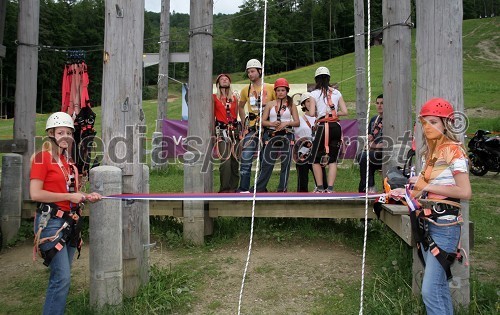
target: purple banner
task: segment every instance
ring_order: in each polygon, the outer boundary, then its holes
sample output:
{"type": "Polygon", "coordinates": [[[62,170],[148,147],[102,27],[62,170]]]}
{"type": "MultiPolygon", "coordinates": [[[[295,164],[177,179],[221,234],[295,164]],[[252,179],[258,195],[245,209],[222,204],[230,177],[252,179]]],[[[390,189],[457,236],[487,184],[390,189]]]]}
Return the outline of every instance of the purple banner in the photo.
{"type": "Polygon", "coordinates": [[[164,151],[166,151],[166,156],[169,158],[173,158],[184,154],[185,150],[183,146],[183,143],[187,135],[188,127],[188,120],[174,120],[164,119],[162,127],[163,139],[163,143],[164,151]]]}
{"type": "MultiPolygon", "coordinates": [[[[166,152],[168,158],[172,158],[184,154],[185,150],[182,144],[187,135],[188,125],[188,121],[184,120],[174,120],[164,119],[162,129],[164,140],[164,149],[166,152]]],[[[341,120],[340,124],[342,127],[344,142],[343,152],[345,152],[344,159],[352,159],[355,157],[357,146],[356,140],[358,135],[357,128],[357,120],[341,120]]]]}

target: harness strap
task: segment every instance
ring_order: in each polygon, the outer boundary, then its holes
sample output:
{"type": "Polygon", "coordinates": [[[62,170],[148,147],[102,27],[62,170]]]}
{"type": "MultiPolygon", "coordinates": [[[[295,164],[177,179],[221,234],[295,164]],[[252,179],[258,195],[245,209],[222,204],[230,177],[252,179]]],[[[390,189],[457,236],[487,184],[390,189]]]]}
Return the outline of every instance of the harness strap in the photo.
{"type": "Polygon", "coordinates": [[[81,252],[81,247],[83,243],[81,237],[81,220],[79,220],[81,213],[81,208],[76,208],[70,212],[68,211],[62,211],[55,203],[40,203],[36,211],[40,215],[39,224],[36,230],[34,240],[33,257],[33,261],[35,261],[37,252],[44,260],[43,265],[49,266],[54,256],[68,244],[73,247],[77,247],[79,259],[81,252]],[[40,238],[42,231],[46,228],[48,221],[53,218],[60,218],[65,220],[62,226],[58,229],[54,235],[42,238],[40,238]],[[55,246],[45,251],[40,249],[40,245],[57,240],[59,239],[55,246]]]}

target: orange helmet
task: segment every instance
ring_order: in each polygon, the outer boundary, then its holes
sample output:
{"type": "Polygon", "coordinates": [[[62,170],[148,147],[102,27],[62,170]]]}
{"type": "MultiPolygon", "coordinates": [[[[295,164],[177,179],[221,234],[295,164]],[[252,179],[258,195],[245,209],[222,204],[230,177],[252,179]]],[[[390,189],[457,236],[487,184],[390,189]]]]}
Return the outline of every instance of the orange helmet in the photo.
{"type": "Polygon", "coordinates": [[[215,84],[218,85],[219,83],[220,78],[224,76],[228,78],[229,79],[229,83],[231,83],[231,76],[230,78],[229,74],[222,73],[218,75],[216,79],[215,84]]]}
{"type": "Polygon", "coordinates": [[[452,105],[446,100],[442,98],[432,98],[425,103],[422,107],[420,111],[419,117],[428,116],[434,116],[451,119],[453,122],[454,118],[454,110],[452,105]]]}
{"type": "Polygon", "coordinates": [[[283,78],[279,78],[275,81],[274,86],[274,90],[275,90],[279,87],[285,87],[288,93],[289,89],[289,84],[287,80],[283,78]]]}

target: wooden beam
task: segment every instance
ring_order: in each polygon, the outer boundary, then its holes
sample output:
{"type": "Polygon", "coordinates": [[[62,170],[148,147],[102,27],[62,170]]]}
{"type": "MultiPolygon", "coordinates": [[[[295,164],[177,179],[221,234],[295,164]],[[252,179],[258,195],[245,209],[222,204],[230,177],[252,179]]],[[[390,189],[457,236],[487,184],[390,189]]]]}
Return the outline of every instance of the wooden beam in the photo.
{"type": "Polygon", "coordinates": [[[158,100],[157,115],[156,132],[162,132],[162,121],[167,118],[167,109],[168,87],[169,60],[170,28],[170,0],[162,0],[161,6],[160,25],[160,40],[159,63],[158,94],[158,100]]]}
{"type": "Polygon", "coordinates": [[[386,204],[381,207],[386,211],[382,211],[380,215],[380,219],[388,226],[402,239],[410,246],[414,246],[414,242],[412,236],[410,219],[408,213],[408,208],[403,205],[386,204]]]}
{"type": "MultiPolygon", "coordinates": [[[[281,200],[279,201],[256,202],[255,217],[273,217],[316,218],[364,218],[364,201],[320,201],[294,201],[281,200]]],[[[229,208],[226,201],[209,201],[209,211],[210,217],[251,217],[251,203],[247,201],[236,202],[232,202],[229,208]]],[[[368,217],[375,218],[370,206],[368,217]]]]}
{"type": "Polygon", "coordinates": [[[22,153],[26,152],[28,143],[28,139],[10,139],[8,140],[0,140],[0,153],[22,153]]]}
{"type": "Polygon", "coordinates": [[[29,199],[29,175],[31,162],[31,158],[34,152],[34,142],[36,134],[35,126],[36,120],[37,77],[38,69],[39,18],[40,8],[40,0],[18,0],[19,7],[18,22],[18,37],[16,72],[15,106],[14,113],[14,139],[24,139],[28,142],[26,149],[23,153],[23,199],[29,199]]]}
{"type": "MultiPolygon", "coordinates": [[[[212,81],[213,45],[212,40],[213,26],[213,0],[202,1],[190,0],[190,20],[189,43],[190,60],[189,65],[189,85],[188,102],[189,106],[188,137],[193,140],[187,140],[188,146],[184,157],[186,161],[184,165],[184,192],[211,192],[213,188],[213,166],[210,162],[213,144],[212,139],[214,128],[214,111],[212,103],[212,84],[206,84],[212,81]]],[[[184,213],[183,230],[184,239],[196,244],[204,244],[204,235],[211,234],[212,221],[205,210],[206,204],[202,201],[185,201],[183,209],[184,213]]]]}
{"type": "Polygon", "coordinates": [[[383,85],[384,89],[383,135],[387,140],[387,148],[384,152],[383,174],[393,167],[403,165],[405,153],[410,148],[411,144],[412,122],[412,104],[411,43],[411,4],[410,0],[382,0],[383,25],[386,26],[383,31],[384,63],[383,85]],[[401,140],[406,132],[407,136],[401,140]]]}
{"type": "MultiPolygon", "coordinates": [[[[364,136],[366,133],[366,116],[367,106],[366,77],[365,40],[365,23],[364,0],[354,0],[354,17],[355,23],[354,28],[355,38],[354,36],[355,48],[356,83],[356,118],[358,121],[358,136],[364,136]]],[[[358,148],[362,143],[358,141],[358,148]]]]}

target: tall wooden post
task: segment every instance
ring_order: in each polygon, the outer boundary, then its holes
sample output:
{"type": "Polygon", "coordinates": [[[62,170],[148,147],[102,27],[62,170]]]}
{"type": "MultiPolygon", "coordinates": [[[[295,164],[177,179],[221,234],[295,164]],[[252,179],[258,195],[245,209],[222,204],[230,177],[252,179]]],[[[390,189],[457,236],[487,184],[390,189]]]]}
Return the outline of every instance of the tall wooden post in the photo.
{"type": "MultiPolygon", "coordinates": [[[[103,199],[102,201],[90,204],[89,217],[89,237],[90,249],[89,258],[90,280],[90,303],[93,307],[101,308],[107,305],[118,305],[122,303],[123,299],[123,281],[122,238],[121,227],[122,229],[122,205],[124,201],[117,199],[103,199]]],[[[115,194],[120,194],[122,191],[122,173],[119,168],[112,166],[99,166],[90,170],[90,177],[91,191],[95,191],[105,196],[115,194]]]]}
{"type": "MultiPolygon", "coordinates": [[[[366,113],[367,109],[366,76],[365,42],[364,9],[364,0],[354,0],[354,16],[355,24],[354,28],[355,38],[355,55],[356,77],[356,118],[358,122],[358,136],[362,136],[366,134],[366,113]]],[[[359,145],[362,143],[358,143],[358,151],[359,149],[359,145]]]]}
{"type": "Polygon", "coordinates": [[[169,59],[170,29],[169,16],[170,18],[170,0],[162,0],[161,8],[160,27],[160,40],[159,63],[158,92],[158,100],[157,117],[156,132],[162,132],[162,120],[167,117],[168,84],[169,59]]]}
{"type": "MultiPolygon", "coordinates": [[[[190,0],[190,33],[189,94],[188,99],[189,109],[188,132],[189,147],[185,155],[184,174],[184,192],[211,192],[213,184],[212,164],[210,164],[212,147],[211,135],[214,128],[214,115],[212,103],[212,40],[213,0],[204,1],[190,0]]],[[[184,238],[196,244],[204,244],[204,234],[211,233],[210,220],[203,201],[184,202],[184,238]],[[207,230],[205,230],[205,221],[207,221],[207,230]]]]}
{"type": "Polygon", "coordinates": [[[6,9],[7,0],[0,0],[0,58],[4,58],[5,57],[6,49],[4,45],[3,46],[4,31],[5,27],[6,9]]]}
{"type": "MultiPolygon", "coordinates": [[[[143,175],[145,128],[145,123],[142,105],[142,70],[144,17],[144,1],[126,0],[105,0],[105,26],[102,107],[102,136],[105,146],[104,165],[118,166],[122,171],[123,193],[140,193],[144,192],[143,181],[143,175]]],[[[142,230],[143,224],[143,202],[126,202],[123,206],[123,259],[124,281],[123,289],[126,296],[131,297],[136,295],[140,285],[140,271],[143,258],[142,230]]]]}
{"type": "MultiPolygon", "coordinates": [[[[436,0],[422,0],[416,2],[417,30],[416,34],[417,68],[416,109],[417,113],[426,101],[434,97],[442,97],[451,102],[456,112],[464,114],[463,87],[462,25],[463,11],[463,5],[461,0],[440,1],[436,0]]],[[[450,283],[454,303],[459,305],[468,306],[470,302],[470,267],[464,264],[456,263],[452,265],[453,279],[450,283]]],[[[461,232],[461,244],[464,250],[469,254],[469,202],[462,202],[462,214],[464,222],[461,232]]],[[[418,132],[416,137],[417,143],[417,148],[421,146],[421,126],[419,122],[416,128],[418,132]]],[[[464,126],[455,126],[457,129],[464,126]]],[[[414,256],[414,260],[419,259],[414,256]]]]}
{"type": "Polygon", "coordinates": [[[16,64],[16,83],[15,100],[14,139],[27,139],[27,149],[23,154],[23,183],[22,187],[23,193],[23,199],[29,199],[29,174],[31,165],[30,160],[34,152],[36,105],[37,86],[38,56],[39,18],[39,0],[19,0],[18,31],[17,63],[16,64]]]}
{"type": "MultiPolygon", "coordinates": [[[[0,198],[0,225],[3,235],[3,246],[8,244],[9,241],[16,237],[21,224],[22,192],[22,156],[18,154],[10,153],[2,155],[2,179],[1,184],[2,198],[0,198]]],[[[0,242],[0,249],[2,246],[0,242]]]]}
{"type": "Polygon", "coordinates": [[[411,58],[411,9],[410,0],[383,0],[383,26],[389,26],[385,28],[383,35],[384,57],[384,73],[383,77],[384,85],[384,111],[383,130],[384,136],[388,138],[389,143],[385,157],[388,161],[383,164],[383,175],[390,168],[404,163],[405,152],[410,148],[412,142],[402,143],[411,140],[409,133],[411,130],[412,91],[411,58]],[[407,135],[404,139],[405,131],[407,135]]]}

